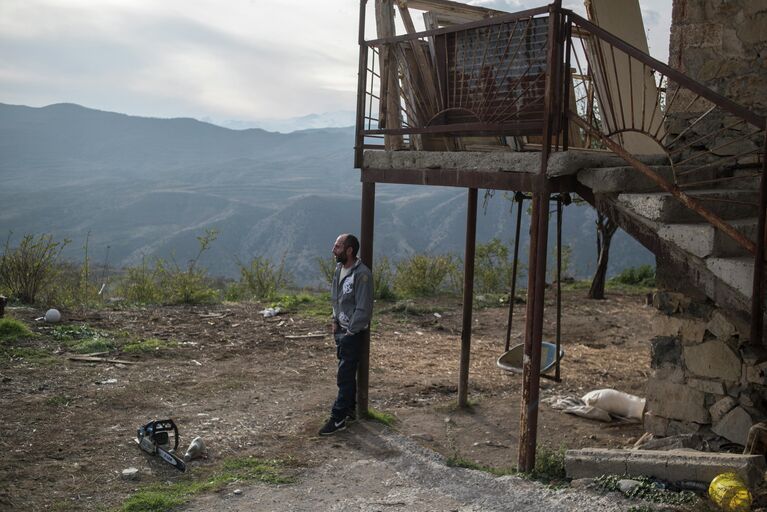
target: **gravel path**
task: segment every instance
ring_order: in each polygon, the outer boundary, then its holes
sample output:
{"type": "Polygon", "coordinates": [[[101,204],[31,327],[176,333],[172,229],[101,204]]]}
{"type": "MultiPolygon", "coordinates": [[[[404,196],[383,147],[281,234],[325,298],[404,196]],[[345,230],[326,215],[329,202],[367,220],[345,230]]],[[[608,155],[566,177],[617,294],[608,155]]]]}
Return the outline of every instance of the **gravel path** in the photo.
{"type": "Polygon", "coordinates": [[[280,486],[261,484],[240,488],[241,493],[235,495],[233,487],[214,496],[204,496],[188,505],[184,510],[199,512],[222,511],[361,511],[365,512],[492,511],[539,512],[598,510],[602,512],[625,511],[638,505],[636,501],[630,502],[615,493],[603,495],[586,490],[564,489],[551,489],[539,483],[512,476],[495,477],[484,472],[446,466],[444,457],[385,427],[363,421],[327,440],[328,462],[302,473],[295,484],[280,486]]]}

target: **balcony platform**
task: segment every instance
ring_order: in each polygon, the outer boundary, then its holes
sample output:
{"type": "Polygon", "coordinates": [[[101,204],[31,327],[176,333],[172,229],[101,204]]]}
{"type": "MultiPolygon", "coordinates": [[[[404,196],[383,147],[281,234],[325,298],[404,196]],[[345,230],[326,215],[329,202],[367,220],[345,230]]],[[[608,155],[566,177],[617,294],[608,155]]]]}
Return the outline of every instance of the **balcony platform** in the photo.
{"type": "MultiPolygon", "coordinates": [[[[476,152],[462,151],[450,152],[365,150],[360,178],[364,182],[388,183],[476,188],[517,191],[532,191],[541,167],[541,153],[536,151],[523,152],[507,151],[476,152]]],[[[575,176],[580,170],[626,166],[624,160],[610,152],[586,150],[571,150],[550,153],[546,171],[552,192],[576,192],[575,176]]],[[[642,157],[649,164],[658,164],[666,162],[665,156],[642,157]]]]}

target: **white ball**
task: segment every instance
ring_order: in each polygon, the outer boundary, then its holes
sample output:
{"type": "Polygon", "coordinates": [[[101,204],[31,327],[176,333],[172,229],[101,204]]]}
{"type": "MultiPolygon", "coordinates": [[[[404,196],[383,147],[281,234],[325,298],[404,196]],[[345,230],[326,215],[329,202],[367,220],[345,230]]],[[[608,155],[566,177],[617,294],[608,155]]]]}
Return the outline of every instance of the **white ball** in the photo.
{"type": "Polygon", "coordinates": [[[45,313],[44,318],[45,322],[50,323],[58,323],[61,319],[61,313],[56,309],[50,309],[45,313]]]}

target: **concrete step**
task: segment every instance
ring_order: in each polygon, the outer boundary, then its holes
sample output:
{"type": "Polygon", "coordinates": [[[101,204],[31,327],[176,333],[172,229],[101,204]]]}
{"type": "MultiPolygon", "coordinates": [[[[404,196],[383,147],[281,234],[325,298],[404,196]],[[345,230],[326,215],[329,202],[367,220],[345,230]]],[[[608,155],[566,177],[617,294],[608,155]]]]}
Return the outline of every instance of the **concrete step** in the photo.
{"type": "MultiPolygon", "coordinates": [[[[581,170],[577,176],[579,182],[589,188],[595,193],[625,193],[656,192],[661,190],[657,184],[638,170],[629,166],[616,167],[594,168],[581,170]]],[[[701,171],[693,176],[680,176],[677,182],[681,185],[688,183],[713,179],[715,169],[701,171]]],[[[674,173],[670,165],[657,165],[651,167],[661,177],[671,183],[675,183],[674,173]]],[[[708,184],[697,188],[702,188],[708,184]]]]}
{"type": "MultiPolygon", "coordinates": [[[[618,198],[619,203],[639,215],[653,221],[669,224],[674,223],[694,223],[704,222],[703,218],[685,206],[669,193],[655,193],[630,193],[620,194],[618,198]]],[[[708,210],[726,220],[750,218],[756,215],[758,196],[757,192],[752,190],[730,189],[721,189],[715,190],[707,189],[690,191],[691,196],[701,201],[708,210]]]]}
{"type": "Polygon", "coordinates": [[[734,258],[707,258],[705,262],[708,269],[721,280],[750,300],[752,296],[754,257],[736,257],[734,258]]]}
{"type": "MultiPolygon", "coordinates": [[[[658,235],[663,239],[675,244],[684,250],[700,258],[717,257],[747,256],[748,252],[720,230],[707,223],[698,224],[661,224],[658,229],[658,235]]],[[[751,240],[756,241],[757,224],[758,218],[731,220],[732,225],[751,240]]]]}
{"type": "Polygon", "coordinates": [[[567,450],[565,454],[565,469],[567,477],[572,479],[593,478],[606,474],[637,476],[652,476],[669,482],[698,481],[708,483],[719,474],[726,471],[734,471],[751,487],[762,482],[765,469],[764,457],[760,455],[748,455],[677,450],[667,451],[587,448],[576,450],[567,450]]]}

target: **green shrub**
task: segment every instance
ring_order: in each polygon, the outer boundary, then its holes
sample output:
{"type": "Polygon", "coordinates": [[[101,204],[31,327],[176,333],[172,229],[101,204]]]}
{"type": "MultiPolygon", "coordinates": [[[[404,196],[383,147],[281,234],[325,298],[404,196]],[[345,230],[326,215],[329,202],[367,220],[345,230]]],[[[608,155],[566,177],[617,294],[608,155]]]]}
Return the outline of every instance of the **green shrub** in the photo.
{"type": "Polygon", "coordinates": [[[262,257],[254,257],[248,266],[238,263],[240,270],[240,289],[248,298],[260,300],[271,299],[275,297],[278,293],[291,285],[292,277],[285,269],[285,258],[280,262],[279,266],[275,266],[270,260],[262,257]]]}
{"type": "Polygon", "coordinates": [[[194,304],[215,302],[220,299],[219,292],[211,286],[211,281],[208,277],[206,269],[197,266],[200,257],[209,247],[216,238],[217,234],[216,230],[206,230],[205,235],[197,237],[199,244],[199,250],[197,254],[189,263],[185,269],[178,264],[172,256],[169,262],[160,258],[155,259],[154,267],[150,268],[143,258],[141,266],[126,269],[126,274],[118,286],[118,293],[131,302],[148,304],[155,303],[180,304],[194,304]]]}
{"type": "Polygon", "coordinates": [[[337,262],[334,257],[327,258],[323,258],[317,257],[315,260],[318,266],[321,275],[325,282],[331,286],[337,262]]]}
{"type": "Polygon", "coordinates": [[[27,338],[33,336],[32,331],[21,321],[11,318],[0,318],[0,344],[16,341],[20,339],[27,338]]]}
{"type": "Polygon", "coordinates": [[[157,283],[161,291],[161,302],[169,304],[196,304],[216,302],[219,298],[219,292],[215,289],[211,288],[207,276],[207,271],[192,264],[185,270],[181,269],[179,265],[173,260],[169,263],[161,259],[157,259],[155,269],[157,277],[157,283]]]}
{"type": "Polygon", "coordinates": [[[388,257],[383,256],[374,262],[373,274],[374,292],[374,298],[382,300],[392,300],[396,298],[393,287],[394,279],[394,272],[388,257]]]}
{"type": "Polygon", "coordinates": [[[69,239],[61,242],[55,241],[51,234],[43,234],[36,237],[30,234],[24,235],[18,247],[10,248],[10,233],[5,243],[3,254],[0,258],[0,287],[9,291],[10,297],[26,304],[33,304],[39,292],[50,283],[56,274],[56,264],[69,239]]]}
{"type": "MultiPolygon", "coordinates": [[[[498,238],[494,238],[485,244],[480,244],[476,246],[474,275],[475,276],[474,289],[476,293],[507,293],[510,286],[513,268],[508,248],[498,238]]],[[[525,270],[518,268],[517,280],[525,270]]]]}
{"type": "Polygon", "coordinates": [[[396,267],[396,274],[394,280],[394,285],[397,292],[405,296],[417,297],[434,295],[441,291],[456,291],[457,286],[456,277],[460,272],[458,263],[452,255],[445,255],[431,256],[424,254],[415,254],[409,258],[398,263],[396,267]]]}
{"type": "Polygon", "coordinates": [[[146,259],[142,257],[142,262],[140,266],[134,267],[128,267],[125,274],[117,286],[117,293],[128,301],[133,303],[146,304],[160,303],[163,295],[158,284],[158,278],[156,270],[151,268],[147,265],[146,259]]]}
{"type": "Polygon", "coordinates": [[[646,264],[638,267],[632,267],[625,269],[616,276],[607,281],[612,285],[620,285],[642,287],[650,288],[655,286],[655,268],[650,265],[646,264]]]}

